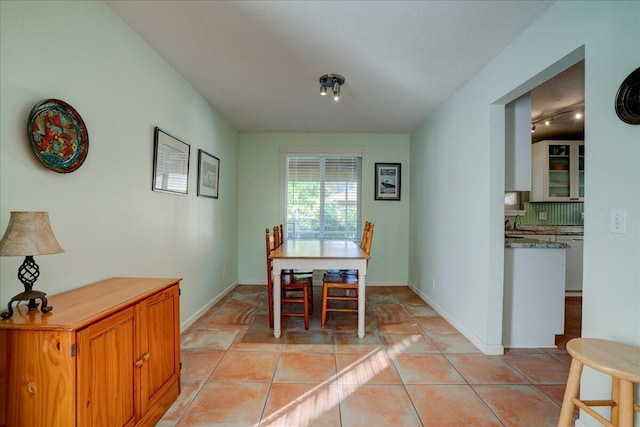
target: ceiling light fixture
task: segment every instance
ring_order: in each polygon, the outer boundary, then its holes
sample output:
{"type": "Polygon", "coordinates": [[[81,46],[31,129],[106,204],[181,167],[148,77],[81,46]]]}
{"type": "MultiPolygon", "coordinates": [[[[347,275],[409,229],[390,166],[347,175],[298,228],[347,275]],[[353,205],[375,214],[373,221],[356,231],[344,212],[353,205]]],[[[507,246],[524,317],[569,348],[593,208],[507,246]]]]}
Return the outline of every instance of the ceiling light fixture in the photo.
{"type": "Polygon", "coordinates": [[[340,99],[340,87],[344,84],[345,80],[343,76],[336,74],[327,74],[322,76],[319,80],[320,84],[320,92],[322,96],[326,95],[328,87],[332,89],[335,102],[340,99]]]}

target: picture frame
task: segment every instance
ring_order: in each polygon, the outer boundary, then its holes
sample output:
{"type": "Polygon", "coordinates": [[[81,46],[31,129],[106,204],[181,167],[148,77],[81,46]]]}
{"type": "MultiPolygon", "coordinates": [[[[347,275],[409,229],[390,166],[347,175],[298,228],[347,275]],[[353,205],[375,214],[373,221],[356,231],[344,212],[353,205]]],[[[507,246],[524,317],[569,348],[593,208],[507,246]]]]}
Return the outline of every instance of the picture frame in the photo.
{"type": "Polygon", "coordinates": [[[197,195],[203,197],[208,197],[218,199],[219,193],[219,182],[220,162],[219,158],[210,154],[203,150],[199,149],[198,154],[198,178],[197,195]]]}
{"type": "Polygon", "coordinates": [[[375,163],[375,187],[374,192],[375,196],[375,200],[382,200],[401,201],[401,163],[375,163]]]}
{"type": "Polygon", "coordinates": [[[182,141],[157,127],[154,128],[154,150],[153,173],[152,190],[162,192],[186,195],[188,192],[188,185],[190,154],[190,145],[182,141]]]}

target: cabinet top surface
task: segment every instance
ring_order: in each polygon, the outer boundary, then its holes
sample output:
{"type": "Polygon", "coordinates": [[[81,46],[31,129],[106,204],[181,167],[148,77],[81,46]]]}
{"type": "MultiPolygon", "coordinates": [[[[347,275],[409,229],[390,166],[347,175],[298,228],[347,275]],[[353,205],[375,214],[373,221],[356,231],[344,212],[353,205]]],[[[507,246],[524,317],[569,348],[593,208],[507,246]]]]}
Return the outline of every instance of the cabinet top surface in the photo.
{"type": "Polygon", "coordinates": [[[38,310],[29,311],[24,303],[14,308],[13,318],[8,319],[0,319],[0,329],[54,329],[71,330],[83,327],[100,317],[116,312],[149,296],[179,283],[181,278],[112,278],[48,297],[48,303],[54,308],[51,312],[43,314],[38,310]]]}

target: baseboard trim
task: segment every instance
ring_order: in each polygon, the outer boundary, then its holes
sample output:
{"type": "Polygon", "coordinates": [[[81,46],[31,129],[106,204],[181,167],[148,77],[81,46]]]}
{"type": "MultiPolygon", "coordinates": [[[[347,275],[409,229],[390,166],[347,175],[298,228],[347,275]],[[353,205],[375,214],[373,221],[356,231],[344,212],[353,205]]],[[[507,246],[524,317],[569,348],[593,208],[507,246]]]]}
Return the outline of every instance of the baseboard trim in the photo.
{"type": "Polygon", "coordinates": [[[416,287],[410,283],[407,285],[424,301],[443,317],[485,355],[504,355],[504,347],[500,345],[491,346],[486,344],[476,336],[468,330],[454,318],[448,314],[445,310],[423,293],[416,287]]]}
{"type": "Polygon", "coordinates": [[[238,281],[234,282],[222,292],[210,301],[197,311],[184,322],[181,325],[181,333],[183,332],[219,301],[230,292],[238,285],[238,281]]]}

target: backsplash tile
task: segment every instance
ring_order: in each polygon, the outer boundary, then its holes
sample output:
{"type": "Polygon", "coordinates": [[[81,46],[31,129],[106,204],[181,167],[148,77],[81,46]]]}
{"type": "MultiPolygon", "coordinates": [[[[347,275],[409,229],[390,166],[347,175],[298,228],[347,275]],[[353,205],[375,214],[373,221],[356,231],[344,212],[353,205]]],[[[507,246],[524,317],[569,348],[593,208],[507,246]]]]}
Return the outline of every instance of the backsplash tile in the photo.
{"type": "MultiPolygon", "coordinates": [[[[540,202],[532,203],[528,201],[528,192],[523,194],[522,209],[526,211],[525,215],[518,218],[518,222],[522,224],[537,225],[585,225],[581,215],[584,211],[584,202],[569,202],[565,203],[559,202],[540,202]],[[539,214],[544,211],[547,216],[546,220],[539,219],[539,214]]],[[[505,216],[513,225],[515,217],[511,216],[505,216]]]]}

